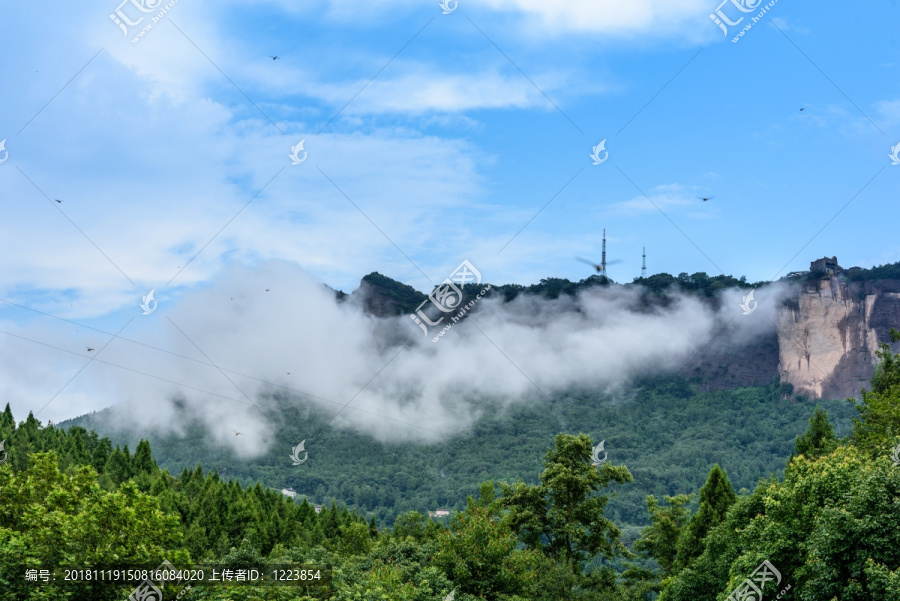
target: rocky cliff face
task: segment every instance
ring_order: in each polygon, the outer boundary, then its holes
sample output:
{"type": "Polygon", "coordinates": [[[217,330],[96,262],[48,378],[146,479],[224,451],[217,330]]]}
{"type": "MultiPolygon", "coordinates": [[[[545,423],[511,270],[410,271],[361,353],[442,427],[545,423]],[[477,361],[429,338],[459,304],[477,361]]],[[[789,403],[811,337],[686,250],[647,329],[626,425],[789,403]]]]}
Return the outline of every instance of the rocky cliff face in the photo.
{"type": "Polygon", "coordinates": [[[872,282],[847,282],[834,276],[811,280],[802,285],[796,296],[782,307],[778,321],[778,371],[782,381],[793,384],[795,391],[816,398],[836,398],[857,397],[873,374],[878,344],[889,340],[890,327],[900,327],[900,281],[884,280],[872,282]]]}

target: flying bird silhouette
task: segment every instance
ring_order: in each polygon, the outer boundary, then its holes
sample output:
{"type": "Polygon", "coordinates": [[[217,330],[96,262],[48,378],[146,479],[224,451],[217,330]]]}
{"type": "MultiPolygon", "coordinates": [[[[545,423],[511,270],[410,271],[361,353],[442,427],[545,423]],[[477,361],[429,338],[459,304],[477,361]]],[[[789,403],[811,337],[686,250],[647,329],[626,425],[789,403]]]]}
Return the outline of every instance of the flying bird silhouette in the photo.
{"type": "Polygon", "coordinates": [[[802,112],[803,110],[804,112],[804,108],[803,108],[798,109],[802,112]]]}
{"type": "Polygon", "coordinates": [[[714,196],[706,197],[697,196],[695,197],[705,202],[715,198],[714,196]]]}
{"type": "Polygon", "coordinates": [[[87,352],[91,352],[95,350],[94,348],[88,347],[87,348],[87,352]]]}
{"type": "Polygon", "coordinates": [[[237,431],[235,431],[235,435],[237,436],[242,434],[241,433],[237,431]]]}
{"type": "Polygon", "coordinates": [[[267,292],[271,290],[270,289],[266,289],[267,292]]]}
{"type": "Polygon", "coordinates": [[[278,59],[280,57],[276,55],[275,56],[269,55],[269,56],[273,61],[278,59]]]}
{"type": "MultiPolygon", "coordinates": [[[[602,265],[582,258],[576,257],[576,259],[580,261],[588,264],[594,266],[597,272],[602,272],[602,265]]],[[[620,260],[614,260],[612,261],[607,261],[607,266],[623,262],[620,260]]]]}
{"type": "Polygon", "coordinates": [[[61,203],[62,201],[58,199],[55,199],[57,203],[61,203]]]}

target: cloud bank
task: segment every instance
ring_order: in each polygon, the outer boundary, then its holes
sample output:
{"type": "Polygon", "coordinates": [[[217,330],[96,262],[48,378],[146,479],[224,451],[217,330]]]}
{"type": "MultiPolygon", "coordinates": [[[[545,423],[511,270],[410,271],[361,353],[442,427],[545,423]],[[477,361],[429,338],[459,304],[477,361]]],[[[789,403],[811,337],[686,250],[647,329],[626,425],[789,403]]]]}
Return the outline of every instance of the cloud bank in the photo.
{"type": "Polygon", "coordinates": [[[364,313],[357,299],[338,304],[333,291],[292,263],[271,260],[251,267],[232,266],[204,288],[191,291],[178,300],[163,296],[155,313],[135,317],[115,338],[68,324],[34,326],[1,350],[5,398],[40,401],[64,386],[42,417],[75,415],[85,410],[120,403],[116,413],[119,423],[149,431],[181,431],[177,416],[181,410],[203,422],[213,437],[246,457],[265,452],[271,433],[284,418],[273,411],[265,396],[279,393],[300,407],[314,407],[334,417],[332,427],[356,429],[382,440],[432,441],[467,429],[490,406],[546,402],[570,389],[609,390],[641,373],[676,369],[711,341],[721,323],[729,322],[729,339],[742,342],[774,329],[778,290],[757,291],[758,310],[748,316],[741,315],[739,292],[730,291],[717,312],[691,296],[676,296],[667,307],[642,307],[636,291],[618,287],[588,290],[576,298],[545,299],[522,295],[507,304],[498,298],[483,298],[471,318],[460,322],[434,344],[432,331],[426,338],[408,316],[380,319],[364,313]],[[33,341],[49,343],[54,351],[33,341]]]}

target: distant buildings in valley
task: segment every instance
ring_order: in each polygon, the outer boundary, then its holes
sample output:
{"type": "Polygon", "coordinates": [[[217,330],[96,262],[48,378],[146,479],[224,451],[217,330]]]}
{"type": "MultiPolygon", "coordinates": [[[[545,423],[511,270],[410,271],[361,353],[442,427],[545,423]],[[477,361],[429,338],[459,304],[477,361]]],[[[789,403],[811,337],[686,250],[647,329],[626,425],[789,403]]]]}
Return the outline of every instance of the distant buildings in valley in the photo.
{"type": "MultiPolygon", "coordinates": [[[[290,487],[281,489],[281,493],[285,496],[295,499],[298,494],[293,488],[290,487]]],[[[323,506],[318,504],[313,505],[316,514],[320,513],[323,506]]],[[[309,501],[308,497],[304,497],[307,501],[309,501]]]]}
{"type": "Polygon", "coordinates": [[[450,509],[446,508],[438,508],[434,511],[429,511],[428,514],[429,517],[444,517],[450,515],[450,509]]]}

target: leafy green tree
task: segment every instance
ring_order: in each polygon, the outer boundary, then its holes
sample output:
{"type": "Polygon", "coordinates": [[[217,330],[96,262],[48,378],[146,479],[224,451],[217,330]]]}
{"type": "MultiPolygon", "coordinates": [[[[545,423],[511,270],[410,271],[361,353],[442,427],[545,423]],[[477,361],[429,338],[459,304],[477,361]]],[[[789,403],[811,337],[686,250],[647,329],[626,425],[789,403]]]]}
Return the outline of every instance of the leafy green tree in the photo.
{"type": "Polygon", "coordinates": [[[699,493],[699,507],[697,513],[692,517],[678,540],[674,568],[681,569],[688,566],[691,561],[702,553],[704,549],[704,539],[709,531],[724,520],[729,507],[736,501],[737,496],[725,472],[719,465],[715,464],[699,493]]]}
{"type": "Polygon", "coordinates": [[[123,484],[117,492],[107,492],[98,487],[96,473],[91,467],[80,467],[72,477],[60,472],[56,453],[32,454],[28,469],[18,473],[0,468],[0,581],[4,586],[4,598],[27,600],[36,599],[89,599],[93,601],[122,598],[121,591],[107,585],[87,586],[82,591],[53,585],[42,587],[23,586],[24,567],[92,566],[118,564],[157,565],[165,559],[175,562],[189,562],[190,557],[181,547],[181,532],[178,517],[164,515],[155,499],[139,492],[129,483],[123,484]]]}
{"type": "Polygon", "coordinates": [[[500,599],[508,595],[515,595],[526,591],[530,584],[528,568],[530,557],[523,552],[517,552],[518,541],[514,533],[505,525],[491,514],[488,508],[473,506],[454,516],[450,529],[439,536],[439,550],[435,557],[435,564],[444,570],[446,576],[458,586],[460,591],[488,600],[500,599]]]}
{"type": "Polygon", "coordinates": [[[500,482],[499,487],[503,496],[497,500],[499,507],[505,510],[505,521],[529,549],[539,550],[558,562],[569,564],[575,573],[581,573],[581,564],[597,555],[608,558],[629,553],[620,540],[621,530],[603,514],[609,497],[605,495],[596,496],[597,492],[615,482],[622,484],[634,480],[625,466],[613,466],[606,462],[597,467],[592,466],[592,441],[587,435],[558,434],[555,439],[555,447],[547,452],[539,485],[528,485],[521,481],[513,485],[500,482]]]}
{"type": "Polygon", "coordinates": [[[641,537],[634,544],[634,549],[645,556],[655,559],[662,569],[664,577],[670,575],[674,569],[677,552],[677,544],[681,535],[690,519],[690,510],[686,507],[690,502],[692,497],[683,494],[672,497],[665,495],[664,500],[669,506],[663,508],[652,494],[647,497],[646,503],[651,525],[643,529],[641,537]]]}
{"type": "MultiPolygon", "coordinates": [[[[900,357],[892,352],[888,344],[882,343],[876,354],[880,360],[872,379],[870,391],[862,390],[862,399],[858,405],[854,399],[847,399],[856,406],[859,416],[853,420],[852,439],[858,447],[872,454],[881,453],[887,448],[894,445],[897,438],[900,434],[900,357]]],[[[892,342],[900,341],[900,334],[892,327],[890,334],[892,342]]]]}

